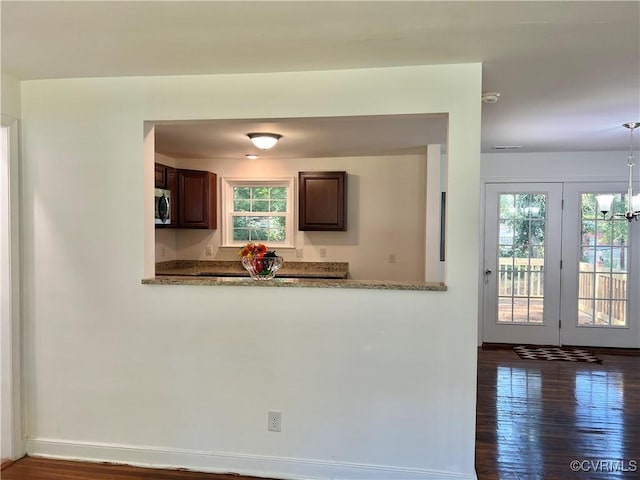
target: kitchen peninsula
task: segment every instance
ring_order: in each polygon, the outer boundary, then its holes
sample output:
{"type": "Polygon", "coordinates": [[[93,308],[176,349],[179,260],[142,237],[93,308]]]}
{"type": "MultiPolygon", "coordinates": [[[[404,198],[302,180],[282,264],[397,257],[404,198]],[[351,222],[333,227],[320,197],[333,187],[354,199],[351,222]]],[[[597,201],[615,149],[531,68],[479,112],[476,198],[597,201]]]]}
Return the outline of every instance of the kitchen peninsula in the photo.
{"type": "Polygon", "coordinates": [[[263,281],[252,280],[238,261],[201,261],[177,260],[156,263],[156,277],[141,280],[143,284],[168,285],[191,285],[265,287],[331,288],[366,289],[403,290],[447,291],[445,283],[439,282],[396,281],[376,280],[354,280],[348,278],[348,262],[289,262],[285,264],[274,279],[263,281]]]}

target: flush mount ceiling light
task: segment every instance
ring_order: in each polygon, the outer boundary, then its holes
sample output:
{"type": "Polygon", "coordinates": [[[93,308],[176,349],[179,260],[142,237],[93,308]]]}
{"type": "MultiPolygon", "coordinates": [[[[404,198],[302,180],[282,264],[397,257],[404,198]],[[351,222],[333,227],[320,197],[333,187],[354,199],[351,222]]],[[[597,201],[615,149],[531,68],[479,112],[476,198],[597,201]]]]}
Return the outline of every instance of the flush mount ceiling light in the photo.
{"type": "Polygon", "coordinates": [[[245,155],[246,158],[252,160],[258,159],[260,157],[256,154],[250,153],[245,155]]]}
{"type": "Polygon", "coordinates": [[[271,133],[248,133],[247,135],[251,141],[257,148],[265,150],[274,147],[275,145],[282,136],[282,135],[271,133]]]}
{"type": "MultiPolygon", "coordinates": [[[[626,213],[613,214],[612,217],[621,217],[626,218],[629,222],[640,219],[640,194],[633,195],[633,167],[635,164],[635,158],[633,152],[633,139],[634,129],[640,127],[640,122],[629,122],[622,125],[630,131],[630,144],[627,162],[629,177],[628,182],[626,213]]],[[[611,209],[612,202],[616,196],[615,194],[601,194],[596,197],[599,211],[605,216],[611,209]]]]}

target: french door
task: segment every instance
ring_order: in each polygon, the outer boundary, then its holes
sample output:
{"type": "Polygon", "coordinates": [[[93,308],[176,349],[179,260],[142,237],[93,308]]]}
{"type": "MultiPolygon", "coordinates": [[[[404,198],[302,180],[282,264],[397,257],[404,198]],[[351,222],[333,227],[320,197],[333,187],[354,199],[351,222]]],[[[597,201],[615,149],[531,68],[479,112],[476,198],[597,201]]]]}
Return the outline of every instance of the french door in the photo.
{"type": "Polygon", "coordinates": [[[537,184],[486,184],[485,211],[484,296],[483,341],[501,343],[559,344],[560,280],[562,198],[562,183],[541,183],[537,184]]]}
{"type": "Polygon", "coordinates": [[[626,204],[625,185],[600,183],[581,183],[577,184],[565,184],[565,213],[563,222],[562,317],[561,340],[563,344],[629,348],[640,348],[640,307],[639,303],[640,285],[640,222],[635,221],[629,222],[625,218],[602,214],[597,208],[596,195],[603,193],[616,193],[611,213],[624,213],[626,204]]]}
{"type": "Polygon", "coordinates": [[[623,213],[625,201],[624,185],[600,183],[514,183],[510,184],[487,184],[485,191],[485,237],[482,328],[484,342],[598,346],[640,348],[640,249],[637,245],[640,238],[640,222],[629,222],[623,218],[597,212],[596,195],[602,193],[616,193],[612,213],[623,213]]]}

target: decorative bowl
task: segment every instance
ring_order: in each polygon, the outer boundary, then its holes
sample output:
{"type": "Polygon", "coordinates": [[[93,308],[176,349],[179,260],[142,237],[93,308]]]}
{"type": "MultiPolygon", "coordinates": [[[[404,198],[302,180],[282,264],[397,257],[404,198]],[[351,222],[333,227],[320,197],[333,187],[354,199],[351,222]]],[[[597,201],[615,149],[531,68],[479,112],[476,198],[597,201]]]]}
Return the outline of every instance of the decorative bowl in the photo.
{"type": "Polygon", "coordinates": [[[282,266],[284,262],[282,256],[270,257],[251,257],[245,256],[240,260],[243,266],[254,280],[268,280],[273,278],[275,274],[282,266]]]}

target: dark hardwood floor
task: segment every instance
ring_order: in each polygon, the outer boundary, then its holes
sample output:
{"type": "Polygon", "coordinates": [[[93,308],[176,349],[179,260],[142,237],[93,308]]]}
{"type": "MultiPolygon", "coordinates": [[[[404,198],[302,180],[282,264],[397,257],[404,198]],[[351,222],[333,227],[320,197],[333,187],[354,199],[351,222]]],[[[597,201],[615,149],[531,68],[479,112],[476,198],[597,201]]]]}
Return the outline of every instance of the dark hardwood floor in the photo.
{"type": "Polygon", "coordinates": [[[186,471],[182,470],[161,470],[118,465],[81,462],[24,457],[3,471],[0,476],[2,480],[145,480],[261,480],[256,477],[239,476],[232,474],[221,475],[186,471]]]}
{"type": "Polygon", "coordinates": [[[483,350],[479,352],[478,365],[477,419],[476,438],[476,468],[478,480],[507,480],[640,479],[640,357],[598,354],[603,361],[602,365],[558,361],[522,360],[511,350],[483,350]]]}
{"type": "MultiPolygon", "coordinates": [[[[478,391],[476,441],[476,467],[478,480],[571,480],[640,479],[640,357],[598,354],[604,360],[602,365],[580,363],[522,360],[509,349],[480,350],[478,360],[478,391]]],[[[255,477],[243,477],[235,475],[218,475],[179,471],[156,470],[122,466],[39,459],[26,457],[6,468],[0,476],[4,480],[256,480],[255,477]]]]}

